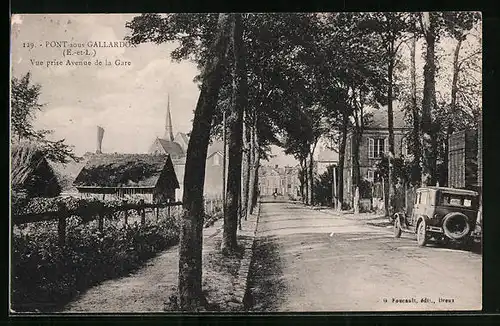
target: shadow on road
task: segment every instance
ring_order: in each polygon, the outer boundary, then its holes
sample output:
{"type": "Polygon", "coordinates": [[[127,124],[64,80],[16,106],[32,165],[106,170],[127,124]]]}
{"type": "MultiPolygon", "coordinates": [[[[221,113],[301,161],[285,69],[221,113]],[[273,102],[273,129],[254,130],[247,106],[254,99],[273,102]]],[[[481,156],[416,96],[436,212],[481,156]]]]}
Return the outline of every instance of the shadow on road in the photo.
{"type": "Polygon", "coordinates": [[[278,245],[273,237],[264,237],[256,240],[254,248],[253,257],[249,274],[249,280],[245,297],[245,310],[252,312],[268,312],[277,311],[284,300],[284,296],[286,292],[286,286],[283,279],[282,264],[278,250],[278,245]]]}

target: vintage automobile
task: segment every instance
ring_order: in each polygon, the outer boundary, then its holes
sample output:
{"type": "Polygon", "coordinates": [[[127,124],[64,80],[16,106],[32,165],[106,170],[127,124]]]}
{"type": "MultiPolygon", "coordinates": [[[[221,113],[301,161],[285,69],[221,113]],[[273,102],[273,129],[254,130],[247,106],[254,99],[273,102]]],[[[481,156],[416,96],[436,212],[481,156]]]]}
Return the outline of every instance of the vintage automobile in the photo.
{"type": "Polygon", "coordinates": [[[417,245],[424,246],[432,239],[445,245],[449,240],[458,241],[467,245],[472,245],[474,240],[472,233],[475,229],[479,205],[479,195],[476,191],[442,187],[423,187],[416,190],[412,212],[404,212],[396,213],[394,217],[394,237],[399,238],[402,232],[416,233],[417,237],[417,245]]]}

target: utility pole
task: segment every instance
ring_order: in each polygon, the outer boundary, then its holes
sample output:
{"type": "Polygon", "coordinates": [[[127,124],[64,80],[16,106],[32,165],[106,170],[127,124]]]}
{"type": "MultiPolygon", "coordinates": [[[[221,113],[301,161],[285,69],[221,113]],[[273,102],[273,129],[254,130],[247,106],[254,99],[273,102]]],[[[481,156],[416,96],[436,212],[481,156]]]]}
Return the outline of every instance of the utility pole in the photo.
{"type": "Polygon", "coordinates": [[[332,207],[335,208],[336,206],[336,186],[337,188],[336,181],[336,165],[333,165],[332,168],[333,181],[332,184],[332,207]]]}

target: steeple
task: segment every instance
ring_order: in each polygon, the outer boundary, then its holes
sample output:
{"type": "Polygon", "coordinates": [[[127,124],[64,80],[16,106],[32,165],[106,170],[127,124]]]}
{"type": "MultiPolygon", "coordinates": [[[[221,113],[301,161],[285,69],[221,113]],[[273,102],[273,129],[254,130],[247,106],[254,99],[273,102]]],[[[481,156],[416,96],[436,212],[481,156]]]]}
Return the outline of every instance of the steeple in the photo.
{"type": "Polygon", "coordinates": [[[171,117],[170,107],[170,103],[169,94],[168,97],[167,111],[166,122],[164,139],[165,139],[168,141],[174,141],[173,131],[171,117]]]}

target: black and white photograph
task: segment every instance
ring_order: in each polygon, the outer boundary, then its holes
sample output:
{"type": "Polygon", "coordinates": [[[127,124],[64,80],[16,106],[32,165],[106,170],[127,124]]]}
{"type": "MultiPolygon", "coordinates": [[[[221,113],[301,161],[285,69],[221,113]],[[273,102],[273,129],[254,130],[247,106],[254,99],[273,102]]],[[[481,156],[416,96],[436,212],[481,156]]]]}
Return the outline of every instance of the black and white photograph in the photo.
{"type": "Polygon", "coordinates": [[[324,313],[479,312],[483,309],[482,13],[470,11],[361,12],[14,14],[10,16],[10,125],[9,314],[201,314],[324,313]]]}

